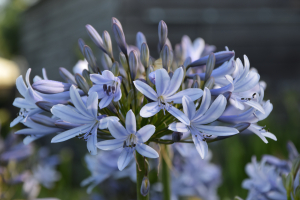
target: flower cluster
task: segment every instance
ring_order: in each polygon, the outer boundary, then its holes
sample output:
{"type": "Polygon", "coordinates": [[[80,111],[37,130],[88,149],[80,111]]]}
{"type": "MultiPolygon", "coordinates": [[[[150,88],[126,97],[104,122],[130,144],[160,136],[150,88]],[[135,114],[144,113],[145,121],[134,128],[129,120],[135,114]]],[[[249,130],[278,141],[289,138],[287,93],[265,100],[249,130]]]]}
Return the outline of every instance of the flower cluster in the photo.
{"type": "MultiPolygon", "coordinates": [[[[123,170],[135,156],[136,162],[138,156],[153,158],[159,157],[159,152],[151,147],[150,142],[161,144],[186,143],[194,143],[198,154],[204,159],[208,153],[207,143],[227,138],[244,131],[254,133],[267,143],[266,137],[276,140],[275,136],[263,127],[255,123],[266,118],[272,110],[272,104],[268,101],[263,101],[265,84],[259,81],[260,77],[255,69],[251,68],[248,58],[244,55],[244,65],[239,58],[235,58],[235,53],[227,48],[223,51],[214,53],[215,48],[205,44],[204,39],[197,39],[193,44],[188,36],[184,36],[181,43],[176,45],[174,51],[168,36],[168,29],[165,21],[160,21],[158,27],[158,44],[159,58],[151,57],[146,38],[142,32],[137,33],[135,46],[127,44],[122,24],[114,17],[112,23],[113,34],[119,50],[119,62],[115,59],[110,34],[105,30],[101,37],[91,25],[86,26],[87,32],[91,39],[104,53],[101,60],[101,66],[97,61],[91,49],[82,39],[78,40],[79,47],[86,60],[78,63],[74,69],[75,75],[64,68],[59,68],[59,73],[65,82],[49,80],[43,68],[43,78],[36,76],[31,85],[30,78],[30,68],[26,73],[25,83],[21,75],[16,81],[17,89],[24,98],[16,98],[13,105],[20,108],[19,116],[12,122],[11,127],[21,122],[28,127],[15,133],[27,135],[23,142],[27,144],[37,139],[50,134],[54,135],[52,143],[62,142],[73,138],[77,138],[86,141],[88,151],[93,155],[97,155],[98,149],[107,150],[122,149],[117,164],[119,170],[123,170]],[[163,138],[172,134],[171,141],[163,138]],[[191,135],[182,139],[183,133],[191,135]]],[[[99,183],[105,176],[101,178],[85,181],[84,185],[90,182],[99,183]]]]}
{"type": "Polygon", "coordinates": [[[300,177],[300,173],[299,169],[300,165],[300,156],[293,143],[289,142],[288,144],[289,156],[289,160],[282,160],[276,157],[269,155],[263,156],[261,162],[257,162],[255,157],[252,158],[252,163],[247,164],[246,169],[249,179],[244,180],[242,185],[245,189],[249,190],[247,200],[275,200],[280,199],[284,200],[291,199],[298,199],[300,196],[300,183],[299,181],[300,177]]]}

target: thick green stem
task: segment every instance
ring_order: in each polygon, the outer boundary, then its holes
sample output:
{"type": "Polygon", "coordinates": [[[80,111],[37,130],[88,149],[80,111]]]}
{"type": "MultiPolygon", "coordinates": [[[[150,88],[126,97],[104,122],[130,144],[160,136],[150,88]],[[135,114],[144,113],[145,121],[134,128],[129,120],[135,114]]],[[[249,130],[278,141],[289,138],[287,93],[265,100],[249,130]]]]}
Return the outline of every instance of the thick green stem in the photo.
{"type": "Polygon", "coordinates": [[[170,158],[168,147],[167,145],[163,145],[163,150],[162,154],[165,154],[162,157],[162,175],[163,193],[163,199],[166,200],[170,200],[171,198],[171,189],[170,180],[171,182],[170,174],[170,170],[167,161],[165,160],[170,158]]]}
{"type": "Polygon", "coordinates": [[[141,187],[142,183],[142,181],[146,173],[146,169],[147,171],[144,161],[144,157],[141,155],[136,151],[136,156],[137,164],[136,168],[137,178],[137,183],[136,187],[137,195],[137,200],[149,200],[149,193],[144,197],[140,192],[141,187]],[[141,171],[138,170],[140,169],[141,171]]]}

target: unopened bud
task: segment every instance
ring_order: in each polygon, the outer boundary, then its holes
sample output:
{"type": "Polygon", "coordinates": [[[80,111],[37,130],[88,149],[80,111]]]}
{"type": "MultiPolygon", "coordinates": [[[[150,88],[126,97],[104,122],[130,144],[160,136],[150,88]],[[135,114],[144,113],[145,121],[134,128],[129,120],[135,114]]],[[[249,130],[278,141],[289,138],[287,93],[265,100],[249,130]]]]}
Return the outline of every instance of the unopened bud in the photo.
{"type": "Polygon", "coordinates": [[[155,71],[154,70],[153,66],[150,65],[147,69],[146,76],[146,80],[149,85],[152,85],[152,83],[149,76],[151,72],[155,71]]]}
{"type": "Polygon", "coordinates": [[[124,33],[122,29],[118,24],[114,23],[112,27],[113,27],[113,31],[115,38],[115,39],[120,50],[126,55],[127,55],[127,46],[124,33]]]}
{"type": "Polygon", "coordinates": [[[95,72],[99,71],[97,69],[97,67],[96,60],[92,51],[90,47],[86,45],[84,47],[84,55],[87,61],[91,67],[94,71],[95,72]]]}
{"type": "Polygon", "coordinates": [[[172,58],[173,60],[171,53],[171,51],[168,45],[164,45],[162,49],[161,55],[163,68],[167,70],[168,72],[172,63],[172,58]]]}
{"type": "Polygon", "coordinates": [[[204,88],[207,87],[208,89],[212,89],[214,85],[215,80],[214,77],[210,77],[205,83],[204,88]]]}
{"type": "Polygon", "coordinates": [[[170,79],[172,79],[174,73],[171,71],[167,74],[169,74],[170,79]]]}
{"type": "Polygon", "coordinates": [[[117,24],[121,29],[123,32],[123,30],[122,26],[120,22],[117,18],[113,17],[112,18],[111,24],[112,22],[111,26],[112,25],[113,28],[113,24],[117,24]]]}
{"type": "Polygon", "coordinates": [[[240,133],[241,132],[247,129],[251,124],[246,122],[242,122],[244,123],[240,123],[233,126],[233,128],[237,129],[240,133]]]}
{"type": "Polygon", "coordinates": [[[38,80],[40,81],[35,81],[32,85],[33,89],[37,90],[38,91],[47,94],[54,94],[63,92],[68,91],[70,90],[71,84],[69,83],[64,83],[59,81],[49,80],[38,80]]]}
{"type": "Polygon", "coordinates": [[[83,39],[79,38],[78,40],[78,44],[81,52],[82,54],[83,56],[84,54],[84,49],[85,43],[83,39]]]}
{"type": "Polygon", "coordinates": [[[103,54],[101,59],[102,67],[100,68],[104,68],[100,70],[102,71],[111,69],[112,65],[112,61],[110,57],[106,54],[103,54]]]}
{"type": "Polygon", "coordinates": [[[193,78],[193,83],[192,87],[195,88],[200,88],[201,86],[201,79],[199,75],[195,75],[193,78]]]}
{"type": "Polygon", "coordinates": [[[128,69],[128,65],[126,57],[122,52],[120,52],[119,59],[121,63],[121,64],[126,72],[128,69]]]}
{"type": "Polygon", "coordinates": [[[89,86],[92,87],[93,85],[93,84],[90,78],[90,72],[85,69],[84,69],[82,73],[82,75],[85,79],[89,86]]]}
{"type": "Polygon", "coordinates": [[[210,77],[213,70],[215,66],[216,59],[214,53],[210,53],[210,54],[207,61],[206,66],[205,77],[204,81],[206,82],[209,78],[210,77]]]}
{"type": "Polygon", "coordinates": [[[136,36],[136,47],[138,47],[141,52],[141,48],[143,43],[147,43],[145,35],[141,32],[138,32],[136,36]]]}
{"type": "Polygon", "coordinates": [[[293,160],[299,156],[299,154],[294,144],[292,143],[294,142],[288,141],[287,146],[288,151],[289,155],[289,159],[292,160],[293,160]]]}
{"type": "Polygon", "coordinates": [[[108,54],[105,44],[104,44],[102,39],[98,32],[94,29],[94,27],[88,24],[86,26],[87,32],[90,37],[94,43],[95,43],[97,47],[101,49],[104,53],[108,54]]]}
{"type": "Polygon", "coordinates": [[[173,132],[172,135],[172,141],[177,142],[178,142],[182,139],[183,135],[183,133],[179,132],[173,132]]]}
{"type": "Polygon", "coordinates": [[[141,48],[141,56],[140,54],[141,61],[144,67],[147,68],[149,64],[149,49],[147,44],[146,43],[142,43],[141,48]]]}
{"type": "Polygon", "coordinates": [[[111,70],[114,75],[114,76],[118,76],[119,74],[119,63],[116,61],[115,61],[112,66],[111,70]]]}
{"type": "Polygon", "coordinates": [[[88,92],[90,88],[87,82],[84,77],[77,73],[75,76],[75,77],[77,84],[82,91],[86,94],[88,94],[88,92]]]}
{"type": "Polygon", "coordinates": [[[52,112],[50,111],[51,109],[54,105],[53,103],[45,101],[39,101],[35,103],[37,106],[43,110],[47,111],[48,112],[52,112]]]}
{"type": "Polygon", "coordinates": [[[46,126],[51,127],[56,127],[55,124],[55,122],[56,120],[47,116],[43,115],[33,115],[29,118],[36,123],[46,126]]]}
{"type": "Polygon", "coordinates": [[[159,23],[158,27],[158,31],[159,43],[160,50],[162,49],[166,42],[168,33],[168,29],[166,24],[162,19],[159,23]]]}
{"type": "Polygon", "coordinates": [[[129,61],[130,73],[132,81],[136,79],[135,78],[137,72],[138,62],[137,52],[134,50],[130,52],[129,57],[129,61]]]}
{"type": "Polygon", "coordinates": [[[71,84],[77,85],[76,84],[75,77],[66,69],[62,67],[59,68],[59,73],[62,78],[67,82],[71,84]]]}
{"type": "Polygon", "coordinates": [[[148,192],[149,194],[150,186],[150,182],[147,176],[144,176],[143,180],[142,181],[140,192],[143,196],[147,196],[148,192]]]}
{"type": "Polygon", "coordinates": [[[184,62],[183,64],[185,67],[186,69],[188,65],[189,66],[191,62],[191,58],[189,57],[187,57],[184,62]]]}
{"type": "MultiPolygon", "coordinates": [[[[234,52],[230,51],[224,51],[216,53],[215,54],[215,60],[216,58],[215,64],[219,64],[224,63],[224,62],[229,60],[234,56],[234,52]]],[[[205,56],[193,62],[188,66],[192,67],[196,67],[205,65],[209,57],[209,55],[208,55],[206,56],[205,56]]]]}
{"type": "Polygon", "coordinates": [[[113,58],[113,56],[112,43],[110,35],[107,31],[104,31],[102,35],[103,41],[105,45],[106,51],[106,53],[111,57],[109,58],[113,58]]]}
{"type": "Polygon", "coordinates": [[[156,62],[155,58],[154,58],[150,56],[149,57],[149,62],[148,66],[151,66],[149,65],[154,66],[155,60],[156,62]]]}

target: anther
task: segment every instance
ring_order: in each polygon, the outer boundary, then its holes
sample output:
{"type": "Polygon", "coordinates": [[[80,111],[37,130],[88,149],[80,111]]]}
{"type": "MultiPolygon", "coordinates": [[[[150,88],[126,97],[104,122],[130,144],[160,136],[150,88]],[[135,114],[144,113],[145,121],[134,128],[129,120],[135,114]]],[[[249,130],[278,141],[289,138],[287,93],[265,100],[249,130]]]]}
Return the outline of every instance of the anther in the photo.
{"type": "Polygon", "coordinates": [[[103,86],[103,90],[106,91],[107,89],[107,85],[105,83],[103,86]]]}
{"type": "Polygon", "coordinates": [[[114,94],[116,90],[115,86],[112,86],[112,93],[114,94]]]}

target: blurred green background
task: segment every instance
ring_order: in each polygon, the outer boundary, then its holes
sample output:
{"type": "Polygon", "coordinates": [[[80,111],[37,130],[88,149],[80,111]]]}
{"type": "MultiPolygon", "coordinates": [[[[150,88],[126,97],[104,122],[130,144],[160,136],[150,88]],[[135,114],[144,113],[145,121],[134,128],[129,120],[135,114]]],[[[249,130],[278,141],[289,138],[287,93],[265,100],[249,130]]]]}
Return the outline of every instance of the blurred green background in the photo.
{"type": "MultiPolygon", "coordinates": [[[[244,134],[208,145],[213,152],[213,162],[222,167],[223,182],[218,191],[220,199],[232,199],[236,195],[245,198],[248,192],[241,188],[242,179],[246,179],[245,166],[254,154],[260,160],[262,155],[269,154],[282,158],[287,158],[286,142],[291,140],[300,151],[300,119],[299,66],[300,60],[299,47],[300,43],[299,32],[300,15],[296,14],[285,21],[272,22],[272,20],[265,22],[270,29],[265,29],[264,23],[260,22],[243,25],[225,24],[228,22],[210,22],[211,18],[206,22],[194,22],[186,25],[172,21],[165,20],[169,27],[169,34],[174,44],[179,42],[184,32],[192,38],[201,37],[209,43],[217,46],[217,50],[222,50],[226,44],[232,49],[236,50],[238,58],[245,54],[250,55],[251,65],[255,66],[261,74],[261,79],[266,81],[268,85],[264,99],[270,99],[274,106],[272,113],[266,120],[262,121],[259,125],[266,125],[276,136],[278,141],[269,140],[268,144],[263,143],[257,136],[244,134]],[[228,34],[229,28],[232,32],[232,27],[242,32],[228,34]],[[201,36],[201,31],[194,29],[195,26],[204,30],[201,36]],[[249,33],[250,28],[258,31],[249,33]],[[232,43],[234,36],[238,43],[232,43]],[[295,34],[288,33],[289,30],[293,30],[295,34]],[[268,35],[271,39],[263,41],[268,35]],[[259,34],[263,28],[264,35],[259,34]],[[248,35],[251,41],[246,41],[248,35]],[[281,32],[285,28],[288,32],[281,32]],[[258,45],[256,41],[262,41],[258,45]],[[254,42],[255,46],[249,44],[254,42]],[[217,31],[218,35],[213,36],[217,31]],[[293,36],[297,33],[297,37],[293,36]]],[[[40,8],[41,16],[47,4],[47,0],[39,1],[17,0],[5,1],[1,0],[0,5],[0,57],[15,61],[20,67],[21,75],[28,64],[40,74],[41,70],[39,63],[43,63],[43,58],[37,53],[27,51],[29,38],[38,43],[43,39],[47,40],[47,30],[43,38],[36,38],[28,33],[27,29],[29,16],[33,19],[42,17],[38,15],[40,8]]],[[[80,187],[80,182],[89,175],[83,160],[86,151],[85,144],[76,140],[69,141],[62,144],[50,144],[50,138],[46,138],[36,143],[36,147],[48,145],[53,153],[58,153],[62,159],[62,163],[59,167],[62,177],[53,190],[42,189],[39,197],[54,196],[61,199],[81,200],[89,198],[84,189],[80,187]]],[[[116,5],[121,1],[116,1],[110,5],[112,9],[105,14],[105,18],[94,20],[99,22],[98,26],[100,31],[109,26],[111,16],[116,15],[124,25],[129,34],[128,40],[134,43],[134,33],[140,30],[135,26],[145,21],[144,32],[147,38],[149,29],[151,48],[155,49],[157,38],[155,34],[158,27],[144,18],[138,21],[141,11],[137,11],[129,17],[125,14],[132,11],[130,5],[134,5],[135,1],[124,1],[126,5],[121,12],[116,11],[116,5]],[[105,23],[102,29],[101,23],[105,23]]],[[[294,1],[261,1],[264,3],[241,1],[237,4],[232,0],[226,3],[219,1],[213,1],[214,5],[201,1],[197,6],[205,6],[210,9],[218,10],[220,6],[233,7],[233,12],[238,12],[245,7],[250,7],[257,10],[257,15],[264,13],[263,17],[268,17],[267,12],[284,15],[277,7],[284,5],[283,10],[299,13],[299,5],[294,1]]],[[[1,137],[5,137],[11,132],[9,124],[19,110],[11,105],[17,93],[15,86],[0,85],[0,107],[1,137]]],[[[72,38],[71,49],[64,57],[69,56],[70,60],[63,63],[65,67],[71,68],[78,58],[76,54],[76,40],[72,38]]],[[[179,1],[171,5],[162,1],[153,1],[149,6],[159,11],[181,5],[179,1]]],[[[56,50],[44,45],[43,51],[46,55],[49,50],[49,54],[44,67],[49,68],[49,64],[56,68],[60,66],[49,62],[49,60],[58,60],[55,54],[50,53],[56,50]]],[[[63,19],[77,26],[78,30],[84,33],[84,27],[70,16],[86,16],[77,11],[63,19]]],[[[88,7],[88,3],[102,5],[103,1],[95,1],[90,0],[83,4],[88,7]]],[[[21,185],[16,190],[16,197],[21,198],[21,185]]],[[[188,0],[185,5],[187,10],[189,5],[194,6],[188,0]]],[[[168,11],[161,16],[168,19],[168,11]]],[[[64,29],[54,30],[63,34],[64,29]]],[[[52,76],[56,73],[55,69],[50,72],[52,76]]],[[[49,17],[48,23],[54,23],[49,17]]],[[[58,5],[57,9],[60,9],[60,4],[56,1],[58,5]]],[[[19,124],[14,130],[21,128],[19,124]]],[[[42,23],[37,23],[39,26],[43,26],[42,23]]],[[[89,9],[83,8],[82,12],[89,9]]],[[[35,32],[34,28],[29,30],[35,32]]],[[[87,33],[83,37],[87,37],[87,33]]]]}

